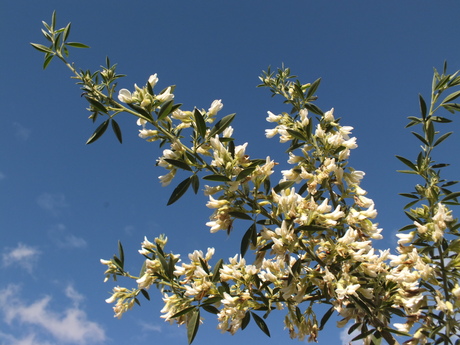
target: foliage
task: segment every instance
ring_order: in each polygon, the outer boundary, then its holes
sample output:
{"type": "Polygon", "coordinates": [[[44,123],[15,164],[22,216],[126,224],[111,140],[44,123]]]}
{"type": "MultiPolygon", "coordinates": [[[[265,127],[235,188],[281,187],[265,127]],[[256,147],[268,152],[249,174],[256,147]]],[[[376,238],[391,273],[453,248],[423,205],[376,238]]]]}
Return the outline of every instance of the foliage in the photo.
{"type": "Polygon", "coordinates": [[[31,44],[34,48],[45,54],[44,69],[55,56],[64,62],[73,73],[89,104],[90,117],[95,123],[100,118],[102,122],[86,143],[92,143],[99,139],[110,125],[118,140],[122,141],[121,130],[114,117],[123,112],[134,115],[140,128],[139,137],[166,147],[156,164],[167,171],[159,179],[164,187],[174,181],[178,169],[190,174],[173,189],[167,205],[177,201],[191,188],[196,195],[205,181],[204,192],[209,198],[208,207],[214,210],[208,225],[211,233],[223,230],[230,234],[235,218],[249,223],[241,241],[241,252],[227,261],[220,259],[213,264],[214,248],[189,254],[188,261],[182,261],[179,255],[166,251],[167,238],[162,234],[151,242],[146,237],[139,252],[146,258],[138,277],[125,272],[123,246],[119,243],[118,254],[109,260],[100,260],[106,266],[106,280],[120,276],[136,280],[135,288],[115,287],[108,303],[115,302],[115,316],[120,317],[136,303],[140,294],[149,299],[148,289],[153,285],[163,292],[164,307],[161,315],[166,321],[186,325],[189,344],[196,338],[202,311],[217,315],[220,331],[233,333],[247,327],[251,320],[269,337],[270,332],[265,320],[275,308],[287,311],[284,322],[291,338],[315,340],[334,311],[342,317],[339,327],[354,321],[349,333],[358,330],[365,344],[398,344],[397,336],[409,337],[403,344],[459,344],[460,286],[459,282],[460,254],[459,223],[453,217],[451,207],[459,204],[460,193],[450,190],[458,181],[445,181],[440,174],[448,164],[434,162],[433,151],[453,133],[441,133],[434,126],[452,121],[437,114],[444,110],[454,113],[460,110],[460,105],[454,102],[460,95],[460,91],[449,91],[460,84],[460,75],[447,73],[446,63],[441,74],[435,69],[429,104],[419,95],[420,116],[410,116],[408,127],[418,126],[420,132],[412,132],[422,145],[416,160],[396,156],[408,168],[400,172],[417,175],[421,180],[414,191],[400,194],[410,200],[404,210],[411,223],[402,228],[395,254],[374,249],[372,240],[382,239],[381,230],[373,220],[377,214],[372,200],[360,186],[364,173],[349,166],[349,155],[357,145],[350,126],[342,125],[332,109],[324,112],[314,103],[321,79],[303,85],[286,67],[262,72],[260,87],[268,88],[272,95],[283,98],[288,110],[278,115],[268,112],[267,120],[275,127],[266,130],[267,138],[279,136],[280,143],[288,143],[288,162],[293,168],[282,171],[283,179],[278,182],[270,180],[277,164],[272,158],[254,159],[247,154],[247,143],[238,145],[232,137],[234,114],[217,117],[224,104],[218,99],[207,109],[183,110],[180,103],[175,103],[173,85],[156,93],[157,74],[150,76],[144,86],[117,90],[117,80],[122,77],[108,59],[100,72],[78,71],[68,61],[68,47],[85,48],[84,44],[67,41],[71,25],[56,30],[56,16],[53,12],[51,25],[44,23],[43,34],[51,45],[31,44]],[[321,318],[316,315],[316,304],[330,305],[328,311],[321,318]],[[249,250],[254,253],[255,261],[249,264],[245,258],[249,250]],[[403,322],[390,324],[395,319],[403,322]]]}

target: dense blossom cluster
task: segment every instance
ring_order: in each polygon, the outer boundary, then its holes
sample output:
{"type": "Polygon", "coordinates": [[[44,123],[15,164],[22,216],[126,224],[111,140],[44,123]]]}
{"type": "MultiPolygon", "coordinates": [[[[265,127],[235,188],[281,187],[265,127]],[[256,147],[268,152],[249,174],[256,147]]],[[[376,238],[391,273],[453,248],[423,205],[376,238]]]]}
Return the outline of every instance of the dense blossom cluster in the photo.
{"type": "Polygon", "coordinates": [[[400,194],[412,200],[405,208],[411,223],[400,230],[396,253],[374,249],[373,240],[382,239],[382,230],[374,220],[377,214],[374,202],[360,185],[365,173],[349,166],[349,156],[358,144],[350,126],[342,126],[333,109],[324,112],[314,104],[320,80],[303,85],[284,67],[275,72],[263,72],[260,86],[269,88],[273,95],[282,96],[290,111],[276,114],[269,111],[266,120],[275,127],[264,130],[267,138],[279,137],[280,143],[289,144],[287,162],[292,168],[280,171],[282,179],[271,184],[277,163],[269,157],[255,160],[248,155],[248,143],[235,145],[231,124],[235,114],[216,119],[223,106],[221,99],[213,101],[208,109],[185,111],[175,101],[173,85],[157,93],[153,91],[159,80],[157,74],[150,75],[144,87],[134,86],[134,90],[120,89],[116,100],[116,80],[124,76],[116,73],[108,58],[101,72],[79,71],[67,60],[69,47],[87,48],[83,43],[67,42],[71,25],[56,30],[56,14],[53,13],[51,25],[45,23],[42,31],[50,46],[32,43],[34,48],[45,54],[44,69],[56,57],[64,62],[78,81],[89,104],[90,118],[106,117],[86,143],[91,143],[101,137],[110,124],[118,140],[122,141],[121,131],[114,117],[122,112],[136,116],[140,138],[166,146],[156,164],[167,171],[158,178],[163,186],[171,185],[180,169],[191,174],[173,190],[167,205],[174,203],[191,187],[197,194],[201,178],[214,184],[204,186],[204,194],[210,198],[206,206],[214,211],[206,224],[212,233],[222,230],[230,233],[235,219],[247,220],[251,224],[241,240],[241,254],[212,263],[215,249],[193,251],[184,262],[179,255],[165,252],[167,237],[160,235],[151,242],[145,237],[138,252],[146,258],[140,276],[133,276],[124,269],[123,246],[119,243],[119,253],[110,260],[100,260],[107,267],[105,280],[122,276],[135,280],[136,288],[115,287],[107,303],[114,303],[115,316],[119,318],[137,302],[140,293],[149,299],[148,289],[153,285],[162,291],[164,304],[161,317],[170,323],[186,324],[189,343],[193,341],[201,321],[200,310],[217,315],[219,330],[233,334],[246,327],[251,319],[269,336],[269,331],[264,319],[275,309],[285,310],[285,326],[292,338],[316,340],[319,332],[335,310],[342,318],[338,327],[354,322],[348,332],[358,331],[365,345],[381,344],[382,337],[389,345],[398,344],[395,336],[410,337],[403,345],[459,343],[460,325],[460,225],[448,207],[459,204],[460,192],[452,192],[449,188],[458,182],[441,179],[440,170],[449,164],[438,164],[432,158],[432,151],[452,134],[435,131],[435,124],[452,122],[436,113],[441,109],[454,113],[460,110],[460,104],[454,102],[460,95],[460,90],[441,97],[448,89],[460,86],[459,71],[448,75],[446,62],[442,72],[434,71],[430,107],[420,95],[420,117],[410,116],[409,126],[420,125],[422,133],[412,132],[423,145],[415,161],[396,156],[409,169],[402,172],[418,175],[424,182],[415,186],[415,192],[400,194]],[[330,308],[318,323],[315,304],[328,304],[330,308]],[[253,262],[248,262],[245,253],[252,250],[253,262]],[[398,322],[391,324],[396,315],[398,322]]]}
{"type": "MultiPolygon", "coordinates": [[[[391,333],[407,334],[416,323],[427,323],[426,308],[434,302],[437,310],[452,314],[460,307],[460,288],[458,282],[451,290],[452,302],[445,299],[438,288],[427,295],[426,282],[433,282],[438,266],[413,244],[415,234],[437,244],[454,219],[446,204],[438,203],[434,214],[429,216],[427,206],[413,210],[413,214],[426,215],[413,223],[414,231],[398,234],[397,254],[375,249],[371,240],[382,239],[381,230],[373,220],[377,215],[374,203],[360,185],[365,173],[347,165],[351,150],[357,148],[356,137],[351,136],[353,127],[341,126],[332,109],[322,114],[311,116],[306,107],[301,107],[293,116],[286,113],[276,115],[269,111],[266,120],[276,126],[265,131],[267,138],[278,136],[280,143],[292,143],[287,162],[292,168],[280,171],[283,177],[275,188],[267,184],[277,163],[268,157],[264,160],[252,160],[247,153],[248,144],[233,145],[231,125],[213,136],[209,127],[200,141],[195,140],[189,148],[176,136],[170,142],[170,149],[166,149],[156,163],[169,172],[159,178],[164,187],[172,181],[179,166],[173,163],[181,160],[198,169],[204,167],[220,178],[215,186],[205,186],[204,193],[210,198],[206,206],[214,210],[207,225],[212,233],[222,230],[230,231],[235,217],[253,221],[248,233],[247,245],[255,252],[255,261],[248,264],[241,254],[212,266],[210,262],[214,254],[214,248],[189,254],[187,262],[182,262],[178,254],[164,254],[165,238],[156,238],[153,243],[145,239],[139,252],[146,257],[144,273],[137,279],[137,291],[116,287],[108,302],[118,301],[114,308],[117,317],[133,306],[133,296],[155,284],[163,291],[165,305],[161,312],[166,321],[188,324],[200,307],[217,315],[220,331],[233,333],[247,325],[251,316],[263,322],[253,311],[261,310],[286,309],[285,326],[292,338],[316,340],[320,329],[313,307],[315,303],[326,303],[343,317],[338,326],[343,326],[353,320],[363,332],[371,325],[390,343],[397,343],[391,333]],[[406,317],[406,323],[389,324],[394,310],[402,310],[395,315],[406,317]],[[187,158],[190,152],[201,157],[195,161],[187,158]]],[[[122,88],[118,98],[123,102],[136,102],[145,107],[151,106],[157,100],[164,102],[173,98],[169,88],[158,96],[147,95],[147,91],[136,86],[133,94],[122,88]]],[[[171,134],[186,128],[199,129],[194,112],[175,109],[167,119],[171,134]]],[[[215,100],[207,111],[200,113],[205,123],[212,123],[216,114],[224,107],[220,100],[215,100]]],[[[150,141],[161,139],[158,130],[147,129],[148,122],[141,119],[137,123],[142,127],[139,136],[150,141]]],[[[426,343],[427,335],[422,325],[406,344],[426,343]]],[[[108,266],[107,277],[117,271],[112,261],[100,260],[108,266]]],[[[148,79],[152,88],[159,79],[154,75],[148,79]]],[[[292,82],[286,82],[289,87],[288,98],[292,97],[292,82]]],[[[273,83],[273,79],[264,79],[264,83],[273,83]]],[[[370,343],[370,337],[365,337],[365,343],[370,343]]]]}

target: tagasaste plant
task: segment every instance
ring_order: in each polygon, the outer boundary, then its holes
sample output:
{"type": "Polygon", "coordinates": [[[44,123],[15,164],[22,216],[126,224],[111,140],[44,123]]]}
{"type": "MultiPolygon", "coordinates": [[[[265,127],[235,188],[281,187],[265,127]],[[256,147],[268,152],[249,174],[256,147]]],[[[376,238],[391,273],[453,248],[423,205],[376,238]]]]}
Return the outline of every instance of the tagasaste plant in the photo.
{"type": "Polygon", "coordinates": [[[396,253],[374,249],[372,240],[382,239],[381,230],[373,220],[377,214],[374,203],[360,186],[364,173],[349,166],[349,155],[357,146],[352,127],[343,125],[332,109],[324,112],[314,104],[320,79],[304,85],[286,68],[263,72],[260,87],[268,88],[274,96],[283,97],[287,111],[276,115],[269,111],[266,120],[272,125],[265,131],[268,138],[276,137],[287,146],[287,161],[293,168],[281,171],[284,179],[274,182],[271,177],[277,164],[272,158],[254,159],[247,154],[247,143],[238,145],[232,137],[234,114],[217,117],[224,104],[218,99],[207,109],[185,109],[174,99],[174,85],[156,92],[157,74],[150,76],[144,86],[117,90],[117,81],[121,76],[107,58],[106,66],[95,72],[78,70],[68,60],[68,47],[86,48],[83,44],[68,41],[71,25],[56,30],[56,16],[53,12],[51,26],[44,22],[43,33],[50,45],[31,44],[45,55],[44,68],[55,58],[64,62],[80,85],[89,104],[90,119],[102,122],[88,140],[88,144],[98,140],[110,125],[120,143],[123,135],[114,117],[122,113],[134,115],[140,128],[139,137],[165,147],[156,164],[166,171],[159,179],[163,186],[176,183],[167,205],[172,204],[190,189],[197,194],[202,187],[209,198],[207,205],[213,212],[207,225],[212,233],[223,231],[230,233],[235,219],[245,220],[248,226],[242,238],[240,252],[226,261],[214,259],[215,248],[194,251],[184,261],[179,254],[167,252],[167,237],[161,235],[151,240],[144,238],[139,252],[146,259],[138,277],[124,270],[124,248],[119,244],[118,254],[109,260],[100,260],[106,267],[106,280],[120,276],[134,280],[134,288],[116,286],[107,302],[114,303],[115,316],[120,317],[137,302],[140,294],[150,300],[148,289],[153,285],[162,292],[164,304],[161,317],[171,323],[186,324],[189,344],[195,339],[203,312],[216,314],[220,331],[234,333],[247,327],[251,319],[267,336],[271,333],[264,320],[277,308],[285,312],[284,324],[291,338],[314,340],[334,312],[342,316],[338,327],[354,322],[348,332],[360,331],[355,340],[361,339],[366,344],[399,344],[398,339],[406,337],[404,344],[459,344],[460,316],[460,253],[459,224],[449,208],[459,204],[460,193],[449,190],[458,181],[446,181],[440,175],[446,164],[435,163],[433,156],[434,149],[453,133],[440,133],[435,126],[452,121],[437,114],[444,110],[454,113],[460,110],[460,105],[454,102],[460,91],[449,91],[460,84],[460,75],[447,73],[446,63],[441,73],[435,70],[429,104],[419,95],[420,117],[411,116],[408,126],[418,126],[420,132],[412,132],[423,146],[415,160],[397,156],[408,169],[401,172],[417,175],[419,180],[414,191],[400,194],[412,200],[404,209],[411,223],[401,229],[396,253]],[[190,176],[182,181],[174,180],[178,169],[187,172],[190,176]],[[330,306],[325,315],[317,316],[318,304],[330,306]],[[253,253],[253,262],[246,261],[248,251],[253,253]]]}

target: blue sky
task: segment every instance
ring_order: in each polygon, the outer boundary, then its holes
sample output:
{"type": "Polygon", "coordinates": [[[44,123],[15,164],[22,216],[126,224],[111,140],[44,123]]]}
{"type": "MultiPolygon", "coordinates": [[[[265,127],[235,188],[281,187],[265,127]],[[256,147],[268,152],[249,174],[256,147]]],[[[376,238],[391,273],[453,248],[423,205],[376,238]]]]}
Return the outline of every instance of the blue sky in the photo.
{"type": "MultiPolygon", "coordinates": [[[[124,243],[129,268],[137,271],[143,259],[136,253],[145,234],[151,239],[161,233],[168,234],[171,251],[185,254],[196,249],[216,248],[216,256],[229,257],[238,252],[242,229],[236,228],[230,239],[223,233],[211,235],[205,225],[212,211],[205,207],[206,197],[188,195],[172,206],[165,206],[174,186],[162,188],[156,178],[164,172],[154,166],[160,152],[157,146],[138,138],[135,120],[126,115],[119,120],[125,138],[121,146],[110,132],[92,146],[84,144],[95,128],[85,110],[86,105],[64,65],[53,62],[46,71],[41,70],[42,55],[30,47],[29,42],[44,43],[40,32],[42,20],[49,21],[53,9],[58,11],[58,26],[72,22],[71,39],[91,45],[91,50],[71,50],[71,59],[82,69],[98,69],[107,54],[126,77],[118,85],[132,90],[133,83],[144,84],[151,74],[158,73],[160,87],[177,84],[175,99],[187,108],[208,108],[214,99],[222,99],[224,106],[221,114],[237,113],[235,136],[239,143],[249,142],[250,156],[264,158],[268,155],[285,162],[284,149],[275,139],[267,140],[264,135],[266,111],[284,112],[283,105],[265,90],[256,88],[261,70],[286,63],[305,83],[323,77],[318,104],[323,110],[333,107],[342,124],[353,126],[359,147],[352,154],[351,163],[355,168],[367,172],[363,185],[376,204],[385,239],[376,244],[379,248],[393,247],[395,231],[407,223],[401,209],[405,201],[396,194],[410,191],[417,180],[395,172],[402,167],[393,155],[416,157],[418,144],[405,127],[407,116],[418,114],[418,93],[428,94],[430,87],[433,67],[441,68],[443,61],[448,59],[452,71],[460,69],[460,47],[458,43],[460,3],[456,1],[218,1],[29,1],[17,0],[0,3],[1,53],[0,199],[0,345],[104,344],[123,345],[144,342],[167,342],[172,345],[186,343],[185,329],[171,326],[160,319],[161,300],[159,293],[152,293],[153,300],[127,314],[120,320],[114,319],[111,307],[104,302],[114,284],[103,282],[103,268],[98,259],[113,256],[118,239],[124,243]]],[[[219,333],[212,315],[207,316],[194,344],[250,344],[260,340],[268,344],[284,344],[290,341],[281,324],[282,312],[267,320],[273,336],[267,339],[254,325],[234,336],[219,333]]],[[[458,134],[447,141],[438,161],[453,163],[446,176],[453,180],[458,174],[458,148],[458,134]]],[[[343,344],[343,338],[331,319],[328,329],[320,334],[319,344],[343,344]]],[[[448,128],[459,132],[458,120],[448,128]]]]}

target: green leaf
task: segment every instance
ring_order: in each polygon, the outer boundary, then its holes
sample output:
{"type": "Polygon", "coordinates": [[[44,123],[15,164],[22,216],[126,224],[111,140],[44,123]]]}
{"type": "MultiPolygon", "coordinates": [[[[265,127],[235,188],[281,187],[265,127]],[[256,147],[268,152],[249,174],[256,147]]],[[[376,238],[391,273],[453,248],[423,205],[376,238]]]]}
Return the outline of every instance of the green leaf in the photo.
{"type": "Polygon", "coordinates": [[[423,98],[422,95],[419,94],[420,111],[423,119],[425,119],[427,114],[427,108],[426,103],[423,98]]]}
{"type": "Polygon", "coordinates": [[[108,112],[104,105],[98,101],[94,99],[87,96],[84,96],[94,109],[107,114],[108,112]]]}
{"type": "Polygon", "coordinates": [[[54,51],[48,47],[45,46],[40,44],[30,43],[34,48],[41,52],[42,52],[54,55],[54,51]]]}
{"type": "Polygon", "coordinates": [[[396,155],[396,159],[397,158],[406,165],[412,169],[412,170],[417,171],[417,167],[409,160],[403,157],[399,156],[396,155]]]}
{"type": "Polygon", "coordinates": [[[217,134],[219,134],[223,132],[231,123],[236,115],[237,114],[231,114],[224,117],[216,123],[210,132],[210,137],[214,137],[217,134]]]}
{"type": "Polygon", "coordinates": [[[143,108],[135,104],[131,103],[127,103],[128,106],[140,114],[136,116],[138,116],[143,119],[151,123],[153,123],[153,119],[150,113],[143,108]]]}
{"type": "Polygon", "coordinates": [[[253,173],[256,168],[254,167],[250,167],[245,169],[244,169],[240,172],[236,178],[236,182],[237,181],[241,180],[247,177],[253,173]]]}
{"type": "Polygon", "coordinates": [[[276,186],[274,188],[275,193],[278,193],[285,189],[290,188],[293,184],[294,186],[295,181],[284,181],[282,182],[281,182],[276,186]]]}
{"type": "Polygon", "coordinates": [[[117,122],[113,119],[111,121],[113,131],[115,134],[119,142],[122,143],[122,135],[120,127],[117,122]]]}
{"type": "Polygon", "coordinates": [[[415,136],[424,144],[428,146],[429,144],[425,138],[421,135],[420,134],[415,132],[410,132],[415,136]]]}
{"type": "Polygon", "coordinates": [[[333,313],[335,309],[333,308],[335,307],[331,307],[324,315],[321,320],[319,330],[322,330],[324,327],[326,323],[329,319],[333,313]]]}
{"type": "Polygon", "coordinates": [[[46,69],[50,62],[51,62],[55,55],[47,54],[45,57],[45,59],[43,65],[43,69],[46,69]]]}
{"type": "Polygon", "coordinates": [[[174,166],[181,169],[185,170],[192,171],[192,170],[188,164],[182,161],[173,159],[167,159],[166,157],[165,161],[174,166]]]}
{"type": "Polygon", "coordinates": [[[364,332],[359,335],[355,337],[351,340],[353,342],[358,340],[363,339],[372,334],[376,331],[375,329],[371,329],[371,330],[364,332]]]}
{"type": "Polygon", "coordinates": [[[200,111],[196,108],[194,110],[194,115],[197,131],[198,135],[204,139],[206,134],[206,124],[202,115],[200,111]]]}
{"type": "Polygon", "coordinates": [[[430,145],[433,143],[435,132],[434,125],[432,121],[429,121],[427,131],[426,129],[426,133],[427,139],[430,145]]]}
{"type": "Polygon", "coordinates": [[[399,193],[399,195],[410,198],[417,199],[418,201],[419,197],[413,194],[407,193],[399,193]]]}
{"type": "Polygon", "coordinates": [[[168,116],[171,112],[171,110],[173,106],[173,100],[171,100],[169,101],[164,103],[161,107],[158,113],[158,120],[161,120],[168,116]]]}
{"type": "Polygon", "coordinates": [[[287,129],[287,132],[293,137],[299,140],[305,141],[307,140],[301,132],[289,129],[287,129]]]}
{"type": "Polygon", "coordinates": [[[191,183],[191,178],[189,177],[180,183],[174,190],[167,204],[168,205],[170,205],[177,201],[185,193],[189,187],[191,183]]]}
{"type": "Polygon", "coordinates": [[[245,315],[242,320],[241,327],[242,331],[243,330],[246,328],[250,321],[250,313],[248,310],[245,314],[245,315]]]}
{"type": "Polygon", "coordinates": [[[208,175],[201,178],[204,180],[214,181],[221,182],[228,182],[232,180],[223,175],[213,174],[215,175],[208,175]]]}
{"type": "Polygon", "coordinates": [[[86,144],[90,144],[94,142],[100,138],[103,135],[107,128],[109,123],[109,120],[106,120],[98,127],[97,128],[92,135],[87,141],[86,144]]]}
{"type": "Polygon", "coordinates": [[[306,103],[308,104],[305,104],[305,108],[309,111],[310,111],[318,115],[323,115],[323,111],[318,107],[314,104],[310,103],[306,103]]]}
{"type": "Polygon", "coordinates": [[[121,241],[118,241],[118,252],[120,260],[124,265],[124,252],[123,247],[121,241]]]}
{"type": "Polygon", "coordinates": [[[192,188],[195,194],[197,194],[199,190],[199,184],[200,184],[198,176],[194,174],[194,175],[191,176],[191,182],[192,188]]]}
{"type": "Polygon", "coordinates": [[[319,78],[312,83],[308,89],[306,97],[307,99],[314,95],[314,94],[317,90],[320,84],[321,80],[321,78],[319,78]]]}
{"type": "Polygon", "coordinates": [[[442,102],[443,103],[447,103],[459,97],[460,95],[460,90],[455,92],[454,92],[446,97],[442,102]]]}
{"type": "Polygon", "coordinates": [[[252,224],[249,228],[244,235],[242,239],[240,248],[241,256],[242,258],[246,254],[248,247],[249,249],[249,245],[252,241],[253,244],[253,239],[256,228],[255,224],[252,224]]]}
{"type": "Polygon", "coordinates": [[[214,267],[212,274],[212,282],[216,283],[217,282],[220,280],[220,269],[222,268],[223,264],[223,259],[219,259],[219,260],[214,267]]]}
{"type": "Polygon", "coordinates": [[[229,212],[229,215],[235,218],[247,220],[252,220],[252,218],[247,214],[242,212],[236,211],[233,211],[229,212]]]}
{"type": "Polygon", "coordinates": [[[180,311],[172,316],[170,317],[172,318],[176,318],[186,314],[193,311],[193,310],[197,308],[195,306],[192,306],[188,307],[180,311]]]}
{"type": "Polygon", "coordinates": [[[218,314],[219,312],[219,310],[215,307],[211,305],[202,305],[201,307],[206,311],[213,314],[218,314]]]}
{"type": "Polygon", "coordinates": [[[448,195],[443,199],[441,200],[444,201],[445,201],[453,199],[460,197],[460,192],[454,192],[448,195]]]}
{"type": "Polygon", "coordinates": [[[150,297],[148,293],[145,289],[141,289],[140,291],[145,298],[150,301],[150,297]]]}
{"type": "Polygon", "coordinates": [[[452,113],[455,113],[455,111],[460,111],[460,104],[456,103],[446,103],[441,105],[447,110],[452,113]]]}
{"type": "Polygon", "coordinates": [[[82,43],[76,42],[68,42],[64,44],[66,45],[77,48],[90,48],[90,47],[82,43]]]}
{"type": "Polygon", "coordinates": [[[192,316],[188,319],[187,324],[187,330],[188,344],[192,343],[197,333],[199,327],[200,321],[200,313],[199,309],[194,309],[196,310],[192,312],[192,316]]]}
{"type": "Polygon", "coordinates": [[[270,337],[270,333],[268,328],[266,324],[262,318],[253,312],[251,311],[252,316],[258,327],[269,337],[270,337]]]}
{"type": "Polygon", "coordinates": [[[433,146],[434,146],[434,147],[438,145],[450,136],[453,132],[450,132],[446,133],[439,137],[436,141],[433,146]]]}

